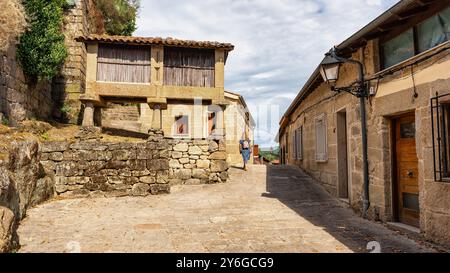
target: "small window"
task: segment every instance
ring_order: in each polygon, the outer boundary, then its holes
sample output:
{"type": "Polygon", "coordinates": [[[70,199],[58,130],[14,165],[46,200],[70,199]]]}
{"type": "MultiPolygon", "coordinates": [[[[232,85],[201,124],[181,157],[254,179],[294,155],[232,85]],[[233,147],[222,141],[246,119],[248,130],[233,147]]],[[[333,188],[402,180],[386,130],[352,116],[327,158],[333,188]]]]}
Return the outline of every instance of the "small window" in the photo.
{"type": "Polygon", "coordinates": [[[296,161],[297,157],[298,153],[297,155],[298,146],[297,143],[298,143],[297,141],[298,137],[297,132],[298,134],[297,130],[295,130],[293,136],[293,157],[296,161]]]}
{"type": "Polygon", "coordinates": [[[435,47],[445,42],[450,40],[450,8],[447,8],[426,20],[414,26],[410,29],[393,38],[381,45],[382,54],[383,68],[388,68],[404,61],[412,57],[435,47]]]}
{"type": "Polygon", "coordinates": [[[449,40],[450,36],[450,8],[449,8],[428,19],[422,23],[417,26],[418,46],[419,53],[420,53],[437,46],[449,40]]]}
{"type": "Polygon", "coordinates": [[[403,139],[408,139],[415,138],[416,133],[415,126],[415,122],[412,122],[408,123],[400,124],[400,137],[403,139]]]}
{"type": "Polygon", "coordinates": [[[383,67],[388,68],[392,66],[408,59],[415,55],[414,38],[414,32],[412,28],[407,31],[392,39],[382,45],[383,55],[383,67]]]}
{"type": "Polygon", "coordinates": [[[296,153],[298,161],[303,159],[303,128],[301,127],[296,130],[297,134],[296,146],[297,148],[296,153]]]}
{"type": "Polygon", "coordinates": [[[326,116],[322,115],[316,119],[315,127],[316,131],[316,161],[319,162],[325,162],[328,160],[327,149],[327,131],[326,116]]]}
{"type": "Polygon", "coordinates": [[[175,119],[175,131],[174,135],[181,136],[185,136],[189,135],[189,120],[188,116],[184,115],[182,116],[177,116],[175,119]]]}
{"type": "Polygon", "coordinates": [[[433,157],[434,165],[435,181],[444,182],[450,182],[450,148],[449,144],[450,142],[450,93],[445,95],[438,95],[431,99],[432,136],[433,136],[433,157]]]}
{"type": "Polygon", "coordinates": [[[217,114],[214,112],[209,112],[208,115],[208,135],[210,136],[214,134],[216,129],[217,119],[217,114]]]}

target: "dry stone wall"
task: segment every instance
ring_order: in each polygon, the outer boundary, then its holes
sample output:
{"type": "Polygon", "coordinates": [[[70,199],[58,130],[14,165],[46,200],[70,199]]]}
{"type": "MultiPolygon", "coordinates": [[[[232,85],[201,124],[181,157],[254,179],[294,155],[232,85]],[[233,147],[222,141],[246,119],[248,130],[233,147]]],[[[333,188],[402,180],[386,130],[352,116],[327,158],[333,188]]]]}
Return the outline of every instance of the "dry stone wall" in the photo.
{"type": "Polygon", "coordinates": [[[23,71],[16,59],[16,47],[10,47],[8,51],[0,54],[0,113],[3,113],[9,124],[15,126],[26,119],[37,118],[47,119],[51,117],[54,105],[52,97],[51,86],[50,82],[42,82],[35,85],[34,86],[27,84],[23,71]]]}
{"type": "Polygon", "coordinates": [[[170,186],[177,184],[198,184],[226,182],[228,177],[228,165],[226,161],[225,145],[221,141],[211,140],[179,140],[164,138],[159,135],[153,135],[147,141],[114,143],[110,142],[102,142],[95,139],[91,140],[80,140],[73,142],[48,142],[43,144],[41,148],[41,163],[47,171],[53,173],[55,177],[55,185],[57,194],[63,196],[144,196],[152,194],[170,193],[170,186]]]}

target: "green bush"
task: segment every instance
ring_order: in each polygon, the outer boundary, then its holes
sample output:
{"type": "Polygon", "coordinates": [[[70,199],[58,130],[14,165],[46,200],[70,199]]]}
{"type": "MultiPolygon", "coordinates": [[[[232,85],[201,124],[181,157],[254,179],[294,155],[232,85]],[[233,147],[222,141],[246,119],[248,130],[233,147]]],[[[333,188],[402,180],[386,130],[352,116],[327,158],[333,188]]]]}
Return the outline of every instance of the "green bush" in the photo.
{"type": "Polygon", "coordinates": [[[61,107],[60,111],[62,114],[67,115],[69,114],[71,109],[69,105],[65,104],[61,107]]]}
{"type": "Polygon", "coordinates": [[[57,75],[60,69],[68,55],[67,49],[64,42],[65,37],[62,32],[64,13],[64,9],[67,8],[67,0],[25,0],[23,3],[29,19],[29,28],[21,37],[17,52],[17,56],[21,64],[25,74],[30,79],[39,81],[52,78],[57,75]]]}
{"type": "Polygon", "coordinates": [[[9,126],[9,121],[4,115],[1,119],[1,124],[5,126],[9,126]]]}
{"type": "Polygon", "coordinates": [[[131,36],[136,29],[136,19],[140,6],[140,0],[94,0],[95,5],[99,9],[101,14],[103,18],[105,29],[107,34],[112,35],[116,35],[131,36]]]}

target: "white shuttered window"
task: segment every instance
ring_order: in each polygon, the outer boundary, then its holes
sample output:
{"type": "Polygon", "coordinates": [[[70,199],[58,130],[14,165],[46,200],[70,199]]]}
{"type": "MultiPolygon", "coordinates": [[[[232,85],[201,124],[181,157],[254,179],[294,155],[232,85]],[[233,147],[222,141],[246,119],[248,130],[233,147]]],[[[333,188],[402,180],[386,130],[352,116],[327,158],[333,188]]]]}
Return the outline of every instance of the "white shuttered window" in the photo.
{"type": "Polygon", "coordinates": [[[302,160],[303,158],[303,127],[299,127],[301,128],[298,128],[296,132],[297,132],[297,139],[296,143],[297,149],[297,158],[298,160],[302,160]]]}
{"type": "Polygon", "coordinates": [[[292,142],[293,144],[293,158],[296,160],[302,160],[303,158],[303,145],[302,147],[303,141],[303,131],[301,126],[294,131],[292,142]]]}
{"type": "Polygon", "coordinates": [[[298,153],[297,154],[298,149],[297,144],[298,143],[297,140],[298,138],[297,133],[298,133],[296,129],[294,132],[292,141],[293,145],[293,157],[296,161],[297,157],[298,153]]]}
{"type": "Polygon", "coordinates": [[[315,126],[316,136],[316,161],[319,162],[326,162],[328,159],[327,148],[327,130],[326,115],[324,114],[316,118],[315,126]]]}

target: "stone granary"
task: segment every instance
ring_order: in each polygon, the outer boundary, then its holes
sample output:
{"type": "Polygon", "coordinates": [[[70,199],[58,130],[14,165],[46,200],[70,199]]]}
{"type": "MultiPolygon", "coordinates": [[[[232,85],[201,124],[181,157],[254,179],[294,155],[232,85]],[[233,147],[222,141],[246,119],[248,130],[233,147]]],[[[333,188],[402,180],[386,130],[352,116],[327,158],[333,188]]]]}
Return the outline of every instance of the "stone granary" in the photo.
{"type": "MultiPolygon", "coordinates": [[[[450,245],[450,167],[449,163],[450,59],[450,1],[425,1],[403,0],[335,48],[342,56],[362,62],[369,96],[366,107],[368,146],[370,217],[385,222],[396,222],[416,228],[434,241],[450,245]]],[[[361,211],[363,196],[363,163],[361,117],[359,100],[350,94],[333,92],[330,86],[323,81],[318,68],[310,77],[281,120],[279,136],[282,163],[301,167],[313,176],[329,191],[336,196],[348,201],[355,210],[361,211]]],[[[358,78],[357,65],[345,63],[341,65],[337,87],[349,86],[358,78]]]]}
{"type": "MultiPolygon", "coordinates": [[[[83,126],[97,126],[146,133],[151,129],[161,129],[166,137],[181,139],[224,139],[226,135],[230,142],[230,153],[236,154],[233,143],[238,141],[246,133],[252,139],[254,124],[242,96],[224,90],[224,68],[229,54],[235,47],[228,43],[188,41],[172,39],[89,35],[78,37],[77,41],[85,43],[87,51],[86,80],[86,91],[79,97],[84,106],[83,126]]],[[[239,163],[239,157],[230,155],[229,159],[230,163],[239,163]]]]}

